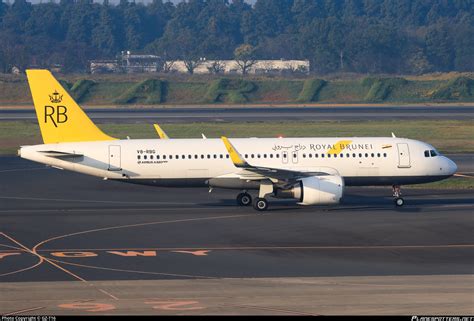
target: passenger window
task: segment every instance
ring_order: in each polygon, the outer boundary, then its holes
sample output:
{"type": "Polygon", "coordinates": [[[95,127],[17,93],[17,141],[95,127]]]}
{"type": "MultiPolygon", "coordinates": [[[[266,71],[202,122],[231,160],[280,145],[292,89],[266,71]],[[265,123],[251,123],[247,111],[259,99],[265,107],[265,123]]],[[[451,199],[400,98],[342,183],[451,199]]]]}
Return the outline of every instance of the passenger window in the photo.
{"type": "Polygon", "coordinates": [[[226,158],[229,159],[229,154],[226,154],[226,158]]]}
{"type": "Polygon", "coordinates": [[[248,154],[245,154],[245,158],[248,158],[248,154]]]}
{"type": "Polygon", "coordinates": [[[201,159],[204,159],[205,156],[202,154],[201,155],[201,159]]]}
{"type": "Polygon", "coordinates": [[[272,158],[273,158],[273,154],[269,154],[269,157],[272,158]]]}
{"type": "Polygon", "coordinates": [[[324,158],[325,156],[325,154],[321,154],[321,158],[324,158]]]}
{"type": "Polygon", "coordinates": [[[385,157],[387,157],[387,154],[385,153],[382,155],[385,157]]]}
{"type": "Polygon", "coordinates": [[[217,155],[215,153],[213,156],[214,159],[217,159],[217,155]]]}
{"type": "Polygon", "coordinates": [[[156,159],[160,160],[158,159],[160,159],[160,155],[156,155],[156,159]]]}
{"type": "Polygon", "coordinates": [[[146,160],[147,159],[147,155],[144,155],[144,159],[146,160]]]}
{"type": "Polygon", "coordinates": [[[221,160],[222,158],[223,160],[223,155],[222,154],[219,155],[221,160]]]}
{"type": "Polygon", "coordinates": [[[306,158],[306,154],[301,155],[304,157],[302,158],[306,158]]]}
{"type": "Polygon", "coordinates": [[[194,156],[195,159],[198,159],[198,155],[196,153],[194,156]]]}
{"type": "Polygon", "coordinates": [[[257,154],[257,158],[260,158],[262,156],[259,154],[257,154]]]}
{"type": "Polygon", "coordinates": [[[152,155],[150,155],[150,159],[153,160],[154,158],[154,156],[152,155]]]}
{"type": "Polygon", "coordinates": [[[210,159],[211,157],[211,155],[209,154],[207,154],[207,158],[210,159]]]}
{"type": "Polygon", "coordinates": [[[349,158],[350,156],[349,152],[348,154],[347,152],[346,157],[349,158]]]}
{"type": "Polygon", "coordinates": [[[318,158],[319,156],[320,155],[316,153],[315,156],[315,158],[318,158]]]}
{"type": "Polygon", "coordinates": [[[188,159],[192,159],[192,155],[188,155],[188,159]]]}
{"type": "Polygon", "coordinates": [[[377,157],[379,157],[380,159],[381,154],[379,153],[377,153],[377,157]]]}
{"type": "Polygon", "coordinates": [[[278,154],[275,155],[277,159],[278,158],[281,156],[278,154]]]}
{"type": "Polygon", "coordinates": [[[359,158],[362,158],[362,153],[359,153],[359,158]]]}
{"type": "Polygon", "coordinates": [[[354,153],[352,154],[354,158],[356,158],[356,154],[354,153]]]}
{"type": "Polygon", "coordinates": [[[312,158],[312,154],[310,152],[308,155],[309,158],[312,158]]]}
{"type": "Polygon", "coordinates": [[[139,156],[138,154],[137,159],[140,160],[141,158],[140,154],[139,156]]]}
{"type": "Polygon", "coordinates": [[[263,158],[267,158],[267,154],[263,154],[263,158]]]}
{"type": "Polygon", "coordinates": [[[342,153],[341,152],[340,157],[343,158],[344,154],[342,153]]]}

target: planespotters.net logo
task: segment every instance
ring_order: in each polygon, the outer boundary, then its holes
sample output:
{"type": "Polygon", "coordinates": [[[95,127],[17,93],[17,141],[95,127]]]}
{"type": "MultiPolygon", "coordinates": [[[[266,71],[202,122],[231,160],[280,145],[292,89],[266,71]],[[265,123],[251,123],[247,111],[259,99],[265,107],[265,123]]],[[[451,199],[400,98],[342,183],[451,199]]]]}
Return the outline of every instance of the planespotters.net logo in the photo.
{"type": "Polygon", "coordinates": [[[474,317],[470,316],[471,317],[461,316],[412,316],[411,321],[474,321],[474,317]]]}

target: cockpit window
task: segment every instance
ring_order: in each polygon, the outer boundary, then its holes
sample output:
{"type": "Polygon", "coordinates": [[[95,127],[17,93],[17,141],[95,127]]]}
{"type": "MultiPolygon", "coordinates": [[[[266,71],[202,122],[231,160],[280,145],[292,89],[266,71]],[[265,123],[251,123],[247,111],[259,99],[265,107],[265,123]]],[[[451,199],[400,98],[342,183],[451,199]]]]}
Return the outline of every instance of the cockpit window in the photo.
{"type": "Polygon", "coordinates": [[[438,155],[436,151],[434,150],[430,150],[430,153],[431,157],[434,157],[438,155]]]}
{"type": "Polygon", "coordinates": [[[424,156],[426,157],[430,157],[430,153],[429,150],[425,150],[424,152],[424,156]]]}

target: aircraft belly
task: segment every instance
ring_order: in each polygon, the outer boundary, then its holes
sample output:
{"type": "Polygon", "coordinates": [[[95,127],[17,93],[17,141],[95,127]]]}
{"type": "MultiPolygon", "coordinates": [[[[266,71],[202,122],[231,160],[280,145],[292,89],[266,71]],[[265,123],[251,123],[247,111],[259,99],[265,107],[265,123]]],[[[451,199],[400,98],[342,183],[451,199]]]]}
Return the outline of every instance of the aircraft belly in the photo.
{"type": "Polygon", "coordinates": [[[445,179],[451,177],[450,175],[436,175],[431,176],[350,176],[344,177],[344,181],[346,186],[373,186],[377,185],[386,186],[396,185],[419,184],[433,182],[445,179]]]}

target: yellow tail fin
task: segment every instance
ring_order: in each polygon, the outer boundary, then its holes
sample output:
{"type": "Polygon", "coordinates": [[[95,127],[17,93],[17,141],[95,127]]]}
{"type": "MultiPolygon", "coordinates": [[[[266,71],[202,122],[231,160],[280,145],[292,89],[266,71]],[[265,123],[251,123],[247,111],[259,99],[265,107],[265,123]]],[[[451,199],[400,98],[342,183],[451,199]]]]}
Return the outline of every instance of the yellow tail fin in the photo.
{"type": "Polygon", "coordinates": [[[114,140],[116,139],[109,136],[104,133],[95,125],[74,100],[53,76],[48,70],[27,70],[26,72],[43,140],[45,144],[67,142],[95,141],[114,140]]]}

